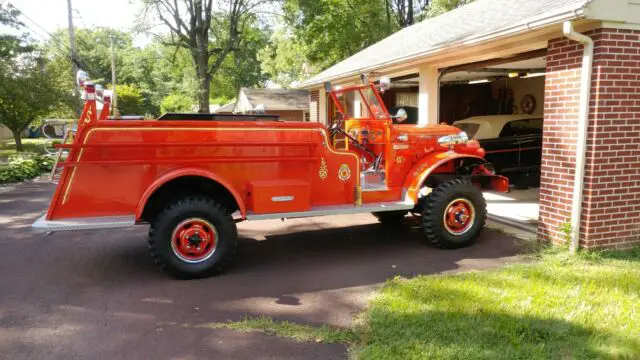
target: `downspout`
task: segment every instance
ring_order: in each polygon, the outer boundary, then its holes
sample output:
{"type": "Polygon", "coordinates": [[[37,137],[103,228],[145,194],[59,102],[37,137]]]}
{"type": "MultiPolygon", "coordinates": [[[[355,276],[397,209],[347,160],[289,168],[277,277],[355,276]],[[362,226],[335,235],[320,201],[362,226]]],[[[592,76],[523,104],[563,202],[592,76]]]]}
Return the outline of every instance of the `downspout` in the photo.
{"type": "Polygon", "coordinates": [[[574,31],[572,20],[563,22],[563,33],[568,38],[584,45],[583,52],[580,86],[579,113],[578,118],[574,182],[571,212],[571,217],[570,221],[571,229],[571,237],[570,250],[572,254],[576,253],[579,247],[582,206],[584,184],[583,184],[585,169],[586,148],[591,82],[594,45],[593,41],[590,37],[574,31]]]}

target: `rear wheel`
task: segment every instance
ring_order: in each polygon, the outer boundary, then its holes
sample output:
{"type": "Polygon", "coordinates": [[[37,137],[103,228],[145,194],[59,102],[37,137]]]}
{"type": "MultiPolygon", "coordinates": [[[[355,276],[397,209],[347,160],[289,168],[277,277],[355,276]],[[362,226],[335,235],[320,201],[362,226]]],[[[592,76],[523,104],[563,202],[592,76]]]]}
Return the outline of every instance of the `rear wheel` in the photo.
{"type": "Polygon", "coordinates": [[[201,278],[221,272],[231,261],[235,253],[237,245],[237,230],[234,221],[223,206],[206,197],[190,196],[181,199],[169,204],[163,212],[157,216],[151,225],[149,235],[149,246],[151,255],[157,264],[174,277],[184,279],[201,278]]]}
{"type": "Polygon", "coordinates": [[[378,212],[371,213],[378,219],[378,221],[384,225],[396,225],[400,223],[404,218],[408,212],[403,210],[398,211],[394,211],[378,212]]]}
{"type": "Polygon", "coordinates": [[[450,249],[468,246],[474,242],[483,228],[486,217],[486,203],[481,192],[467,179],[456,179],[440,184],[423,201],[423,228],[427,241],[438,247],[450,249]]]}

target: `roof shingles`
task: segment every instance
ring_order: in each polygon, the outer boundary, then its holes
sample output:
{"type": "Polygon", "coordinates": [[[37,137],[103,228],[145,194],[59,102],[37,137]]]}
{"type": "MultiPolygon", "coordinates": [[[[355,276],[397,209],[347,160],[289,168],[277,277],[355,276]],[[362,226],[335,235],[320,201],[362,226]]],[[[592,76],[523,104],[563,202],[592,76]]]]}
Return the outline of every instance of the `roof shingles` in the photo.
{"type": "Polygon", "coordinates": [[[525,24],[552,14],[581,9],[592,0],[478,0],[434,18],[428,19],[401,30],[359,52],[302,83],[300,87],[306,87],[319,84],[324,81],[353,75],[362,70],[371,70],[389,64],[416,57],[443,46],[470,39],[502,29],[525,24]]]}

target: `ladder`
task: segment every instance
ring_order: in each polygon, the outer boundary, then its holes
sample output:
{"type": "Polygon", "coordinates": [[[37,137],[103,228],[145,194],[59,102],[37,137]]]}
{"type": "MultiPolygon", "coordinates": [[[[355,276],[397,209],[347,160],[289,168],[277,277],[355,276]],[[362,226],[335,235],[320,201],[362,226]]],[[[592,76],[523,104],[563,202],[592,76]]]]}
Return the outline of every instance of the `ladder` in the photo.
{"type": "MultiPolygon", "coordinates": [[[[55,160],[50,174],[49,175],[49,181],[55,184],[58,184],[62,173],[63,167],[59,167],[58,165],[61,159],[65,161],[69,154],[69,150],[61,148],[57,150],[55,156],[55,160]]],[[[63,145],[73,141],[76,130],[71,128],[67,128],[64,135],[62,143],[63,145]]]]}

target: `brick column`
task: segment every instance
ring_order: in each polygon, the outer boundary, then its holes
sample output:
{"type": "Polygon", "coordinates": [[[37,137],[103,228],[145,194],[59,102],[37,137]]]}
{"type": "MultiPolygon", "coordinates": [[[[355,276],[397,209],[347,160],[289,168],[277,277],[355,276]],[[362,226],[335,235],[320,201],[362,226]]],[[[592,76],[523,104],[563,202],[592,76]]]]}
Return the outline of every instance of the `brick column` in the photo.
{"type": "MultiPolygon", "coordinates": [[[[580,233],[581,246],[587,248],[625,248],[640,242],[640,31],[609,29],[599,29],[586,33],[594,39],[595,46],[589,120],[584,194],[580,233]]],[[[540,239],[555,242],[564,242],[566,238],[562,228],[569,221],[574,171],[576,131],[577,127],[580,68],[582,59],[582,45],[564,38],[550,40],[548,46],[545,94],[542,177],[540,192],[540,222],[538,233],[540,239]]]]}

